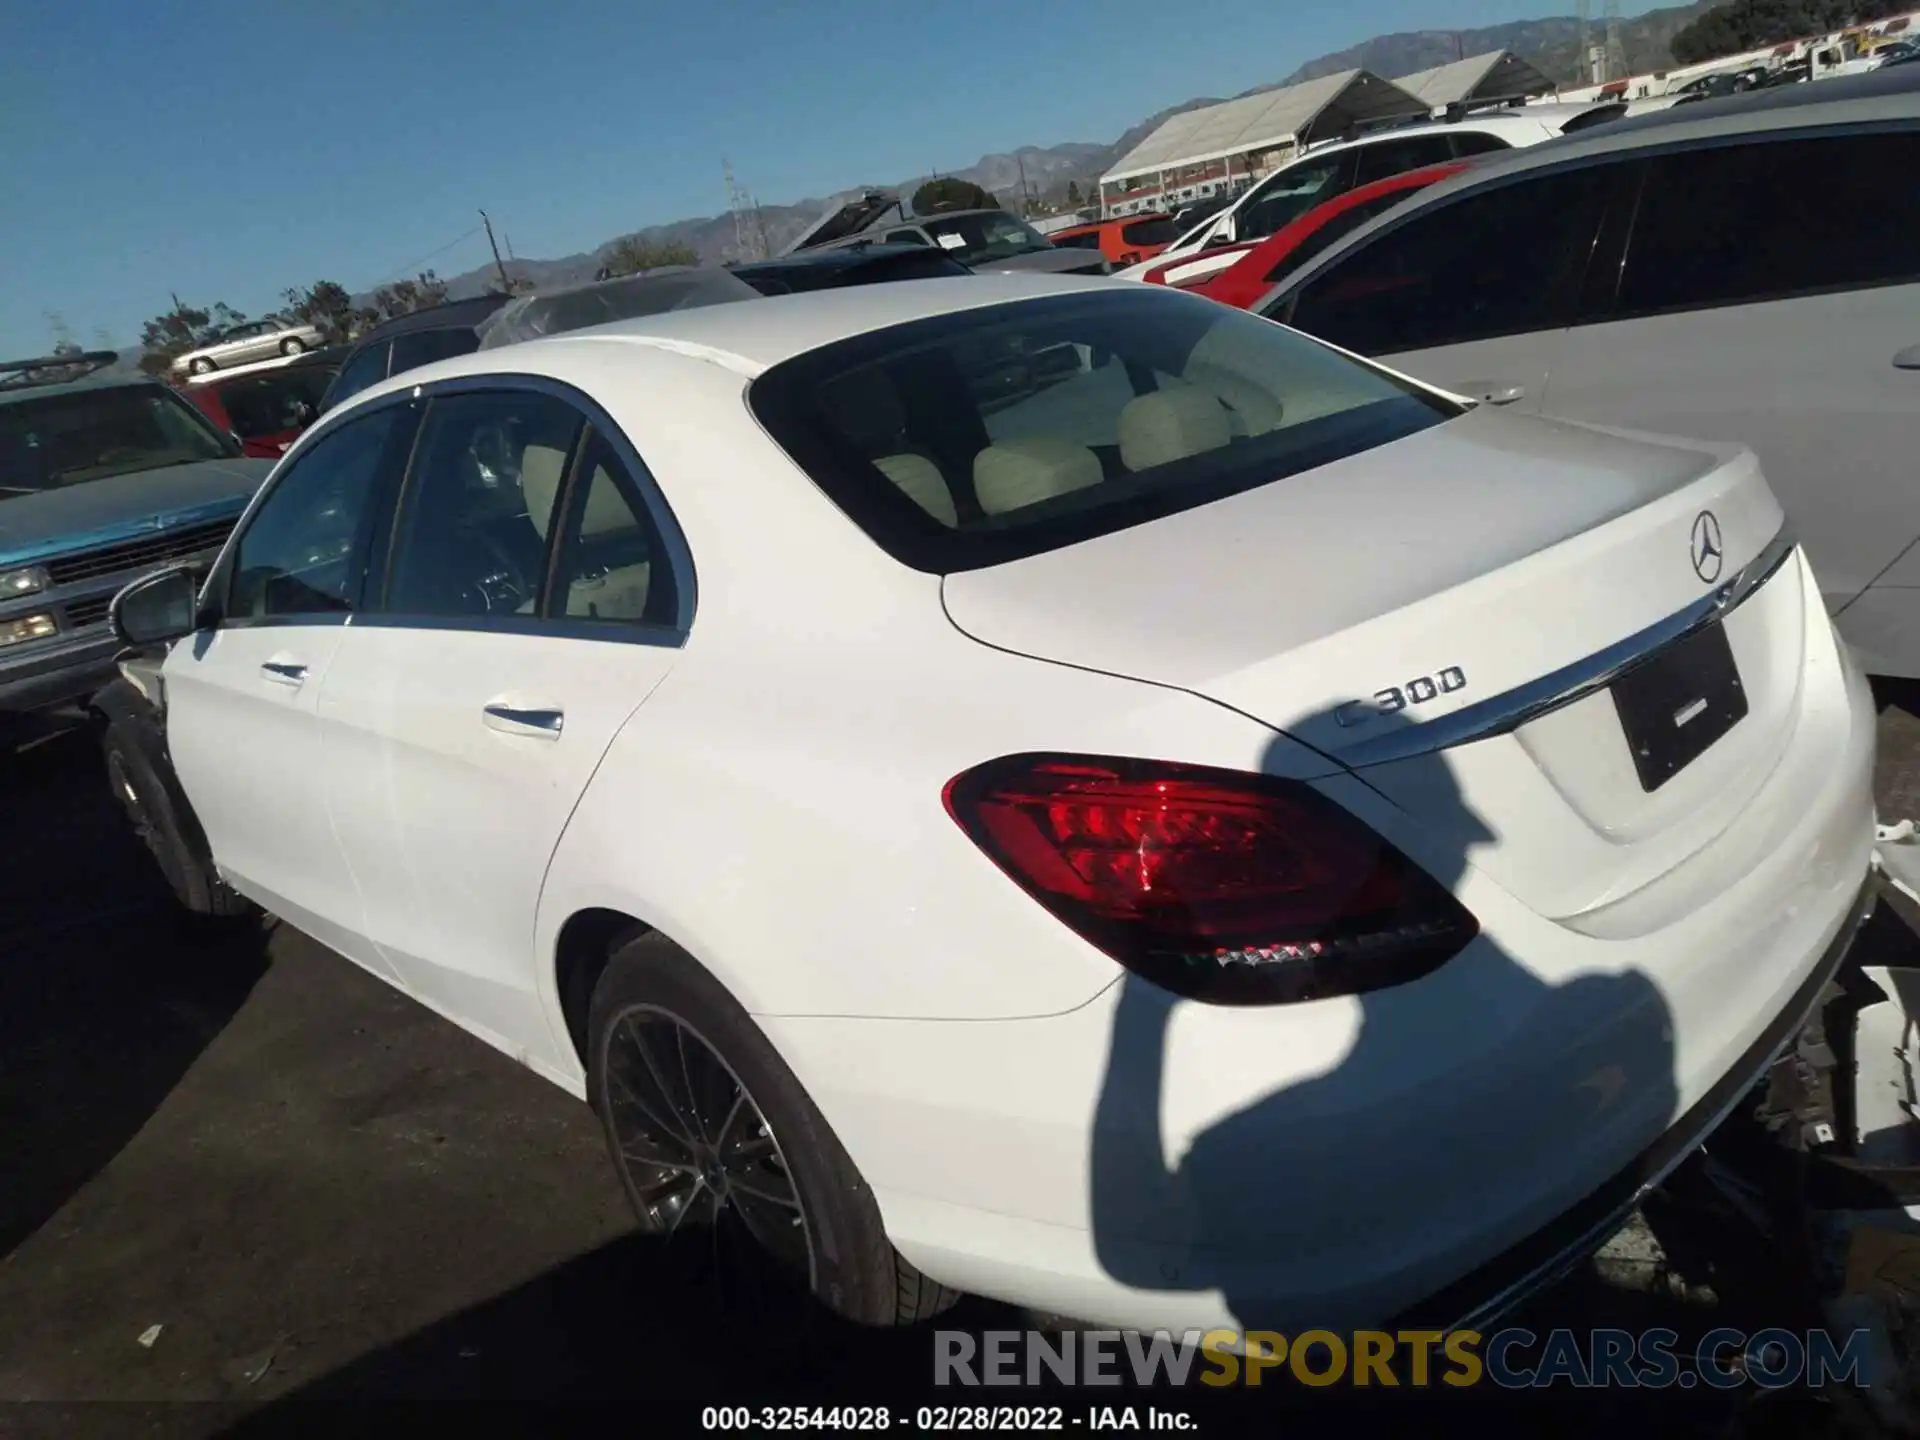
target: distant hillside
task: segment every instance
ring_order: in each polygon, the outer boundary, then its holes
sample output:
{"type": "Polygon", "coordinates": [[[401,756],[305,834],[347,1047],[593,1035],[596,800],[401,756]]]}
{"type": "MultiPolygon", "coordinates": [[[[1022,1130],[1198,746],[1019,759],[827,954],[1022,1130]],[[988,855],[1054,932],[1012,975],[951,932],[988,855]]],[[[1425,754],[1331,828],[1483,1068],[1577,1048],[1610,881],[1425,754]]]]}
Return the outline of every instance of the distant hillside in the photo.
{"type": "MultiPolygon", "coordinates": [[[[1586,84],[1579,60],[1579,22],[1574,16],[1514,22],[1469,30],[1407,32],[1378,37],[1305,63],[1279,84],[1288,85],[1353,68],[1366,68],[1386,78],[1396,78],[1469,56],[1505,49],[1523,56],[1561,85],[1586,84]]],[[[1655,10],[1621,21],[1621,37],[1629,74],[1662,68],[1672,63],[1669,46],[1673,35],[1721,0],[1702,0],[1693,4],[1655,10]]],[[[1591,23],[1590,37],[1595,44],[1605,39],[1604,21],[1597,15],[1591,23]]]]}
{"type": "MultiPolygon", "coordinates": [[[[1312,59],[1283,79],[1241,93],[1260,93],[1352,68],[1364,68],[1391,79],[1472,55],[1506,48],[1526,57],[1561,85],[1580,83],[1579,21],[1571,16],[1516,22],[1467,30],[1406,32],[1374,37],[1353,47],[1312,59]]],[[[1010,204],[1018,200],[1023,168],[1027,188],[1037,197],[1056,203],[1063,201],[1069,181],[1088,194],[1101,174],[1171,116],[1234,97],[1197,97],[1152,114],[1108,145],[1075,142],[984,156],[970,168],[946,173],[979,184],[1010,204]]],[[[1700,0],[1693,4],[1655,10],[1621,21],[1621,38],[1629,70],[1636,73],[1669,65],[1671,37],[1718,0],[1700,0]]],[[[705,263],[722,263],[736,254],[735,221],[731,213],[650,226],[637,232],[641,239],[689,243],[705,263]]],[[[559,259],[508,262],[509,273],[545,289],[590,281],[616,236],[595,250],[559,259]]],[[[775,252],[821,214],[829,201],[811,198],[790,204],[763,206],[757,215],[775,252]]],[[[448,279],[451,298],[480,294],[497,276],[490,265],[448,279]]],[[[890,186],[907,194],[928,176],[916,176],[890,186]]],[[[1604,40],[1604,21],[1595,17],[1590,31],[1593,42],[1604,40]]]]}

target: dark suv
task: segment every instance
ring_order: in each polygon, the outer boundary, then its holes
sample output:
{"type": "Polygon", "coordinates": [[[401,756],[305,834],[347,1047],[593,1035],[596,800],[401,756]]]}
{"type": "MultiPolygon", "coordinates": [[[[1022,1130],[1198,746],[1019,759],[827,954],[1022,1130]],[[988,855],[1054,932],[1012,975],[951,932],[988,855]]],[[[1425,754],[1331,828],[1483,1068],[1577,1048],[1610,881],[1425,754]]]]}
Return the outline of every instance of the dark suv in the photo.
{"type": "Polygon", "coordinates": [[[119,645],[107,621],[112,598],[124,585],[156,568],[211,561],[273,465],[243,456],[240,443],[167,385],[146,377],[100,374],[119,357],[103,352],[0,363],[0,717],[57,707],[90,695],[113,677],[119,645]]]}
{"type": "Polygon", "coordinates": [[[442,359],[473,353],[478,347],[478,329],[513,297],[491,294],[408,313],[370,329],[354,341],[318,406],[322,414],[345,399],[394,375],[442,359]]]}

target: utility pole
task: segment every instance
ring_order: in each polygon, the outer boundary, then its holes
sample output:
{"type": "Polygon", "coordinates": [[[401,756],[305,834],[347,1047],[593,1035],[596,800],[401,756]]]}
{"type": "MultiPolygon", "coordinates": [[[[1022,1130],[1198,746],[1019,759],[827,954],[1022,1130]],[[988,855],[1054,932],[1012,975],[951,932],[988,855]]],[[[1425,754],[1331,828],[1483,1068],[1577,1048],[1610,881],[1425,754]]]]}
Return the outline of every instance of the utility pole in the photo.
{"type": "Polygon", "coordinates": [[[1033,208],[1031,194],[1029,190],[1024,170],[1024,163],[1022,155],[1016,149],[1015,156],[1019,174],[1019,180],[1022,196],[1022,203],[1021,212],[1023,216],[1030,216],[1033,208]]]}
{"type": "Polygon", "coordinates": [[[504,264],[501,259],[499,248],[495,240],[490,220],[483,208],[479,212],[482,218],[495,261],[503,291],[509,295],[513,293],[513,288],[504,264]]]}

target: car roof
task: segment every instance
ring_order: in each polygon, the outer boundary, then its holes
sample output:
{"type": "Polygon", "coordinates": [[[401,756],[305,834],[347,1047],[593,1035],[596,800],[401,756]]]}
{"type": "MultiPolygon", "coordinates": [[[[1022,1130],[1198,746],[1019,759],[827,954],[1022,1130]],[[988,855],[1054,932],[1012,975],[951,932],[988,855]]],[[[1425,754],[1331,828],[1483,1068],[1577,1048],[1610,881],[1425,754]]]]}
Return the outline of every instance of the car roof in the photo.
{"type": "MultiPolygon", "coordinates": [[[[1920,114],[1920,74],[1894,69],[1698,101],[1616,121],[1518,151],[1493,155],[1473,171],[1473,181],[1584,157],[1794,129],[1912,118],[1920,114]]],[[[1467,178],[1449,183],[1449,190],[1467,178]]]]}
{"type": "Polygon", "coordinates": [[[106,389],[150,386],[159,389],[170,389],[156,377],[143,373],[114,372],[105,367],[118,362],[117,352],[97,351],[70,356],[47,356],[0,364],[0,405],[53,396],[106,389]],[[39,369],[51,369],[72,364],[91,364],[94,368],[81,376],[56,382],[24,383],[14,377],[39,369]]]}
{"type": "Polygon", "coordinates": [[[778,273],[797,268],[852,269],[897,255],[925,255],[927,248],[923,245],[900,243],[874,243],[860,247],[824,247],[759,261],[744,262],[727,268],[737,275],[778,273]]]}
{"type": "Polygon", "coordinates": [[[1118,288],[1108,277],[1006,273],[974,273],[961,277],[917,279],[753,298],[655,314],[557,334],[443,360],[392,377],[350,398],[339,410],[356,409],[363,401],[422,383],[465,376],[510,373],[522,366],[537,373],[544,367],[540,356],[560,356],[563,347],[626,344],[676,353],[717,365],[750,379],[787,359],[856,336],[900,324],[1007,302],[1070,294],[1134,294],[1135,287],[1118,288]]]}
{"type": "Polygon", "coordinates": [[[488,294],[416,310],[383,322],[367,330],[353,342],[354,348],[416,330],[468,327],[477,327],[514,296],[488,294]]]}
{"type": "Polygon", "coordinates": [[[1330,247],[1274,288],[1290,290],[1321,273],[1370,240],[1379,229],[1407,222],[1411,215],[1481,185],[1563,164],[1754,135],[1920,117],[1920,74],[1893,70],[1805,83],[1777,91],[1761,91],[1700,101],[1610,123],[1521,149],[1476,156],[1462,173],[1438,181],[1330,247]]]}

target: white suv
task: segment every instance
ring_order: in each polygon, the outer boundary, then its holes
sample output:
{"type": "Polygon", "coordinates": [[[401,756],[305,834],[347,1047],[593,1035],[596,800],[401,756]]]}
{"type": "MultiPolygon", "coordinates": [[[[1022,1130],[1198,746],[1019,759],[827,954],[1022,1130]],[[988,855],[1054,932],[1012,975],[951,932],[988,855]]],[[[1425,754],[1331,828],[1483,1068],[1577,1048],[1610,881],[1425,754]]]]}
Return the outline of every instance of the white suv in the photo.
{"type": "Polygon", "coordinates": [[[1149,262],[1116,272],[1122,278],[1140,279],[1149,267],[1189,256],[1198,259],[1194,268],[1181,271],[1182,282],[1198,280],[1240,259],[1238,252],[1225,251],[1211,270],[1201,253],[1239,241],[1264,238],[1319,204],[1362,185],[1428,165],[1537,144],[1611,116],[1620,106],[1546,103],[1459,119],[1403,127],[1360,139],[1315,146],[1250,189],[1225,210],[1194,227],[1149,262]]]}

